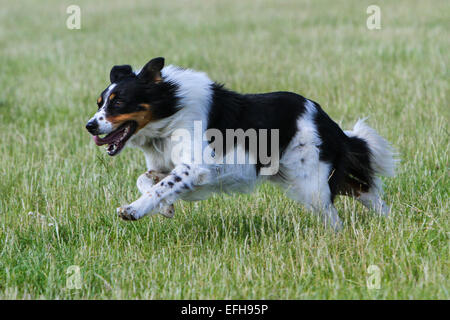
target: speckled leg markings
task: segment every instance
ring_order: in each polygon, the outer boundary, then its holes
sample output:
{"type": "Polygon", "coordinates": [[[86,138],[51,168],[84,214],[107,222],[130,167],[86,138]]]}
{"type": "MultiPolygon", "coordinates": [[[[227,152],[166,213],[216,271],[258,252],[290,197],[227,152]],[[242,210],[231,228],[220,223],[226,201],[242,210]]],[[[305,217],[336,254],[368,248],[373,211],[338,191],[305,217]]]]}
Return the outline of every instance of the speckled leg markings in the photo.
{"type": "MultiPolygon", "coordinates": [[[[126,220],[136,220],[141,218],[146,215],[156,213],[165,207],[170,207],[180,196],[181,194],[192,191],[195,185],[200,185],[205,183],[205,178],[209,173],[209,171],[192,165],[182,164],[176,167],[173,171],[160,181],[149,188],[144,187],[142,183],[146,179],[142,179],[141,184],[139,188],[143,187],[144,192],[140,198],[129,205],[124,206],[117,209],[117,212],[120,217],[126,220]]],[[[154,175],[150,174],[151,178],[154,175]]]]}
{"type": "MultiPolygon", "coordinates": [[[[149,170],[140,176],[137,181],[137,186],[141,194],[145,194],[151,187],[158,183],[166,177],[167,177],[168,173],[164,173],[158,172],[154,170],[149,170]]],[[[175,210],[173,204],[167,206],[163,206],[159,212],[162,215],[167,218],[174,218],[175,210]]]]}

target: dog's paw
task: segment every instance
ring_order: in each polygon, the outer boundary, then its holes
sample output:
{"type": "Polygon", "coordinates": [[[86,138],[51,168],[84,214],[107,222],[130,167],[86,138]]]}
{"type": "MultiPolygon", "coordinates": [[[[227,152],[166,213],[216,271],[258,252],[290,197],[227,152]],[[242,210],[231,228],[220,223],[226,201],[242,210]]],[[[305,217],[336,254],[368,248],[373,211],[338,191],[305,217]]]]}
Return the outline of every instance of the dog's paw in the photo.
{"type": "Polygon", "coordinates": [[[152,180],[153,184],[157,184],[158,183],[167,176],[167,174],[155,171],[156,170],[150,170],[146,172],[145,175],[148,179],[152,180]]]}
{"type": "Polygon", "coordinates": [[[155,170],[150,170],[140,175],[137,180],[137,187],[139,191],[143,194],[150,190],[154,185],[158,183],[168,175],[163,173],[162,173],[154,171],[155,170]]]}
{"type": "Polygon", "coordinates": [[[173,218],[175,213],[174,205],[172,204],[168,206],[165,206],[161,209],[159,213],[165,217],[168,218],[173,218]]]}
{"type": "Polygon", "coordinates": [[[136,216],[137,214],[136,210],[135,210],[130,206],[123,206],[125,207],[121,207],[117,208],[117,212],[118,216],[124,220],[129,221],[134,221],[138,219],[136,216]]]}

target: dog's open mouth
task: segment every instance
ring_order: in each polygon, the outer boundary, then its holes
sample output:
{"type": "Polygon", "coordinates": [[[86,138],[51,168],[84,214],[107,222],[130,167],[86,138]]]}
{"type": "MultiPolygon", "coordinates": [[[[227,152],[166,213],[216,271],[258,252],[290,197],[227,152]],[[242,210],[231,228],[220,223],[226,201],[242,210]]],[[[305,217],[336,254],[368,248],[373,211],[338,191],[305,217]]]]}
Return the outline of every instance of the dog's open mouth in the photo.
{"type": "Polygon", "coordinates": [[[98,136],[93,136],[94,142],[99,146],[103,145],[108,144],[107,151],[108,155],[113,156],[117,154],[122,150],[125,145],[127,141],[135,132],[138,124],[134,121],[128,121],[120,126],[120,127],[102,138],[98,136]]]}

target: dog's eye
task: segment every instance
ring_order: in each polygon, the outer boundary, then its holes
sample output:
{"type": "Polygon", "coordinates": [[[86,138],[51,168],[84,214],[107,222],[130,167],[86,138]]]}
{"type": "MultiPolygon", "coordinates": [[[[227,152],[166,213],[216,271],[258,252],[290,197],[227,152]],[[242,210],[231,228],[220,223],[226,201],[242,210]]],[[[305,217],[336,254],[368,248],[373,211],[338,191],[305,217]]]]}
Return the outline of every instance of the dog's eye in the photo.
{"type": "Polygon", "coordinates": [[[115,106],[119,107],[123,105],[123,101],[118,99],[117,98],[114,102],[114,106],[115,106]]]}
{"type": "Polygon", "coordinates": [[[114,107],[119,107],[123,104],[123,100],[118,97],[116,93],[112,93],[109,97],[110,105],[114,107]]]}

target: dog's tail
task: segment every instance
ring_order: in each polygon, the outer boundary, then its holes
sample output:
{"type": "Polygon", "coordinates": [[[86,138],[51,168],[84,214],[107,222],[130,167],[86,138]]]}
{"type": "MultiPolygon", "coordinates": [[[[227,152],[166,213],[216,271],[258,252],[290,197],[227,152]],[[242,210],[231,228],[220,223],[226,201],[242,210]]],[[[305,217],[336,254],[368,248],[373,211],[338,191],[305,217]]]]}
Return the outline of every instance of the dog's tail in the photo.
{"type": "Polygon", "coordinates": [[[349,138],[349,150],[347,158],[349,179],[356,181],[351,181],[353,186],[358,185],[362,182],[369,189],[372,187],[378,187],[376,181],[376,175],[387,176],[394,176],[396,164],[399,161],[396,158],[396,153],[388,141],[382,137],[372,128],[365,124],[365,119],[360,119],[354,126],[353,130],[349,131],[344,131],[349,138]]]}

